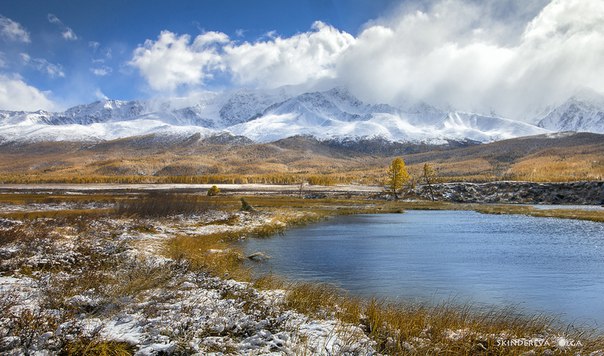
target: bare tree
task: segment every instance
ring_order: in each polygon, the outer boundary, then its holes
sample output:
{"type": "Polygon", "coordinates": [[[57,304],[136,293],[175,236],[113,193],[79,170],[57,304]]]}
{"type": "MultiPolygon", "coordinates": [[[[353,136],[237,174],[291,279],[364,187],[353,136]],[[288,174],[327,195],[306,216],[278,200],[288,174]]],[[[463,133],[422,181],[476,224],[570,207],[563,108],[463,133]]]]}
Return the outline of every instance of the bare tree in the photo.
{"type": "Polygon", "coordinates": [[[433,201],[435,200],[434,193],[433,184],[436,183],[437,177],[436,172],[432,165],[426,162],[423,166],[422,179],[428,188],[432,202],[433,201]]]}

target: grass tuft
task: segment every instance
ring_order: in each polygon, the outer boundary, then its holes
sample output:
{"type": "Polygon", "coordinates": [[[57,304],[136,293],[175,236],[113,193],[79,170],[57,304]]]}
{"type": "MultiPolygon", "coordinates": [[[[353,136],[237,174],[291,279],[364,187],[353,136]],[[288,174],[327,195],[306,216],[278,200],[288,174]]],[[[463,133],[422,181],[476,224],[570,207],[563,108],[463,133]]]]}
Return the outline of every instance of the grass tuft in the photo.
{"type": "Polygon", "coordinates": [[[134,354],[135,348],[131,345],[125,342],[109,341],[96,338],[78,338],[76,340],[66,343],[62,349],[60,355],[110,356],[128,356],[134,354]]]}
{"type": "Polygon", "coordinates": [[[185,261],[190,269],[197,271],[206,271],[221,277],[249,280],[250,273],[247,269],[243,268],[242,262],[244,258],[242,252],[228,242],[238,239],[239,234],[226,232],[227,233],[218,233],[201,236],[187,236],[183,235],[177,236],[167,241],[164,247],[164,255],[167,257],[177,261],[185,261]]]}

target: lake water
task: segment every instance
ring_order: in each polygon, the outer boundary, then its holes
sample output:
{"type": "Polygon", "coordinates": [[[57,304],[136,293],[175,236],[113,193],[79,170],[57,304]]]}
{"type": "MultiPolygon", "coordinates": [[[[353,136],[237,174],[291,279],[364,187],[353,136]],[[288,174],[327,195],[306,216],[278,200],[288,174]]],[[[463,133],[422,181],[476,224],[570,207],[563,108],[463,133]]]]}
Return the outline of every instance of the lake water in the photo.
{"type": "Polygon", "coordinates": [[[339,217],[305,227],[289,230],[284,236],[267,239],[250,239],[242,243],[248,253],[263,251],[271,257],[268,261],[256,264],[259,270],[268,271],[297,280],[321,281],[335,284],[355,294],[434,303],[452,299],[459,302],[469,302],[490,306],[516,306],[528,313],[540,312],[558,316],[565,322],[604,328],[604,224],[585,221],[530,217],[519,215],[490,215],[467,211],[408,211],[403,214],[355,215],[339,217]]]}

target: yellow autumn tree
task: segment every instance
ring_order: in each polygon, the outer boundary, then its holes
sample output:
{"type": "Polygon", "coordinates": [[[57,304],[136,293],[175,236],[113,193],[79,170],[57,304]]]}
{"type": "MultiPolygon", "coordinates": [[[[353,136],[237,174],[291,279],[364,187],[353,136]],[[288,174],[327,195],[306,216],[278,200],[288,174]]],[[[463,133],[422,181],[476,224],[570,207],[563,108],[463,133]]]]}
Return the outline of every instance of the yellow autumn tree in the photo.
{"type": "Polygon", "coordinates": [[[386,186],[385,188],[388,193],[393,195],[395,199],[399,199],[399,194],[401,194],[404,186],[411,178],[407,170],[405,163],[403,159],[398,157],[393,160],[388,169],[387,173],[386,186]]]}

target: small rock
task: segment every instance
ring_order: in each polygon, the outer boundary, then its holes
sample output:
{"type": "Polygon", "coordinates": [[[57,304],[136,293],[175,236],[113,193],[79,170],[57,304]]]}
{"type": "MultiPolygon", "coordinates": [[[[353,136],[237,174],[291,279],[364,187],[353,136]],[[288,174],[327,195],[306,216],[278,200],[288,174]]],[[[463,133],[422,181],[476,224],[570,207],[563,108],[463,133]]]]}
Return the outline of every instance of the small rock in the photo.
{"type": "Polygon", "coordinates": [[[253,261],[259,262],[268,260],[269,258],[270,260],[270,256],[262,252],[255,252],[246,257],[253,261]]]}

